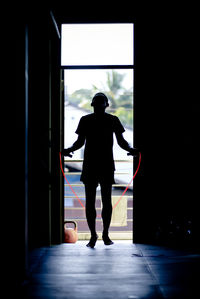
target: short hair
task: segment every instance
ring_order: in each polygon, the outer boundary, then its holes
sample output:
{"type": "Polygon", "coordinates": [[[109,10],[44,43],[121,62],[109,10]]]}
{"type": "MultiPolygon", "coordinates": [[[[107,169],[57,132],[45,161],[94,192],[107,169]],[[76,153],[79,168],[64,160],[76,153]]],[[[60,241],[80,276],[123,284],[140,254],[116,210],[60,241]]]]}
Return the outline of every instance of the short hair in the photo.
{"type": "Polygon", "coordinates": [[[106,105],[107,108],[109,105],[108,99],[106,95],[104,93],[98,92],[100,93],[96,93],[93,98],[92,101],[91,106],[93,106],[97,103],[101,103],[102,101],[103,100],[106,105]]]}

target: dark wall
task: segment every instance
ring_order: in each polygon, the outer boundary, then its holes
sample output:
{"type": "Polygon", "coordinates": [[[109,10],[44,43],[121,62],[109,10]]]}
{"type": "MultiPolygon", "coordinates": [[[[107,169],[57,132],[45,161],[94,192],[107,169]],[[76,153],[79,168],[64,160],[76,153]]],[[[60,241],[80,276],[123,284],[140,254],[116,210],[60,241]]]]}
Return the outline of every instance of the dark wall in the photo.
{"type": "Polygon", "coordinates": [[[61,91],[60,52],[60,40],[48,9],[41,11],[34,10],[22,13],[10,16],[10,26],[8,30],[8,38],[5,43],[6,47],[11,50],[5,55],[9,77],[5,71],[5,76],[8,82],[8,89],[5,85],[8,105],[5,111],[9,111],[9,121],[6,117],[5,127],[9,138],[9,143],[5,142],[3,147],[7,149],[8,162],[7,167],[9,176],[5,176],[8,186],[6,190],[7,197],[5,210],[8,217],[6,221],[6,230],[8,239],[9,261],[14,273],[12,277],[15,282],[21,279],[29,269],[28,259],[30,250],[34,248],[62,242],[63,226],[63,182],[59,168],[59,152],[63,146],[62,117],[63,100],[61,91]]]}
{"type": "Polygon", "coordinates": [[[62,146],[62,106],[61,87],[60,56],[60,38],[57,34],[49,9],[41,14],[37,14],[37,18],[29,19],[29,137],[29,227],[29,244],[30,248],[37,246],[44,246],[62,242],[63,219],[62,190],[62,179],[60,175],[59,164],[59,152],[62,146]]]}
{"type": "Polygon", "coordinates": [[[50,92],[49,89],[49,47],[48,24],[48,20],[47,15],[43,15],[43,21],[37,18],[37,22],[33,21],[28,23],[29,37],[29,242],[31,247],[33,246],[49,244],[49,215],[50,211],[49,194],[49,185],[50,181],[49,166],[49,99],[50,92]]]}
{"type": "Polygon", "coordinates": [[[135,73],[136,79],[135,128],[135,143],[142,148],[144,171],[136,178],[135,189],[135,216],[134,220],[136,229],[135,240],[139,242],[163,242],[167,244],[188,242],[192,240],[196,243],[198,239],[198,232],[199,224],[197,208],[199,192],[198,183],[199,175],[198,170],[200,165],[198,133],[199,127],[199,104],[197,100],[196,76],[195,67],[197,55],[196,46],[197,27],[195,22],[183,15],[177,15],[175,11],[163,11],[159,15],[149,14],[137,19],[136,42],[136,69],[135,73]]]}

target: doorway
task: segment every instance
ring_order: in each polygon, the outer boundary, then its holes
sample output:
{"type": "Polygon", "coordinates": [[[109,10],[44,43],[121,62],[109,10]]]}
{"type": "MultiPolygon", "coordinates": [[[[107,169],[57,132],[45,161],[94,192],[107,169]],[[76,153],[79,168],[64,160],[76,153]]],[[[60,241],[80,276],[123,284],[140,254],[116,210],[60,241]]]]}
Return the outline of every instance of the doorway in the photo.
{"type": "MultiPolygon", "coordinates": [[[[133,147],[134,118],[134,85],[133,42],[133,24],[62,24],[62,51],[61,60],[64,71],[64,147],[66,148],[72,145],[78,136],[75,133],[79,121],[82,116],[93,112],[90,103],[94,94],[98,92],[104,92],[109,98],[110,105],[106,112],[118,116],[126,130],[124,136],[133,147]],[[106,44],[106,47],[98,46],[96,44],[101,45],[106,44]]],[[[133,184],[129,185],[132,178],[133,170],[133,159],[127,156],[125,151],[120,148],[115,139],[113,150],[116,168],[115,177],[116,184],[113,187],[112,193],[113,213],[110,229],[110,235],[112,239],[132,239],[133,231],[133,184]],[[122,198],[123,191],[128,185],[130,186],[122,198]]],[[[70,185],[64,182],[64,216],[65,220],[72,220],[76,221],[78,225],[79,239],[85,240],[90,238],[90,234],[87,225],[84,208],[85,204],[85,195],[84,186],[80,181],[80,177],[82,166],[84,147],[75,152],[72,159],[67,157],[64,160],[64,170],[70,185]]],[[[101,201],[100,190],[97,189],[96,207],[97,211],[97,218],[96,225],[99,236],[101,236],[102,229],[101,208],[101,201]]]]}

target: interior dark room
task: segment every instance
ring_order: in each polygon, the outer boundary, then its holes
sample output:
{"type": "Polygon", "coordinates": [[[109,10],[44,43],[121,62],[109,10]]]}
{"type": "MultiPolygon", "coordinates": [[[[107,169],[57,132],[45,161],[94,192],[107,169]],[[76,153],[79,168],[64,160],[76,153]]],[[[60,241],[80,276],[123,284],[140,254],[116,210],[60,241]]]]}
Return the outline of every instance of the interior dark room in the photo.
{"type": "Polygon", "coordinates": [[[2,145],[5,152],[3,161],[5,168],[4,185],[6,198],[4,202],[2,228],[4,228],[2,244],[5,259],[5,270],[2,274],[5,279],[5,298],[10,298],[13,294],[21,298],[190,298],[196,298],[195,294],[198,290],[198,284],[200,260],[199,243],[200,225],[199,208],[199,170],[200,166],[199,119],[200,103],[198,99],[198,36],[199,26],[195,7],[175,7],[150,5],[138,6],[127,3],[124,8],[115,3],[109,7],[95,4],[91,7],[83,4],[58,3],[54,5],[38,6],[34,4],[6,8],[3,25],[5,38],[2,42],[4,52],[2,58],[5,69],[3,76],[5,81],[2,92],[6,107],[2,109],[7,117],[2,123],[2,130],[6,138],[2,145]],[[120,23],[134,23],[134,145],[140,150],[142,159],[139,171],[134,181],[133,237],[131,242],[116,241],[112,246],[104,246],[99,240],[99,245],[92,250],[86,248],[85,243],[64,244],[64,180],[60,168],[59,153],[64,149],[64,92],[62,87],[63,73],[61,66],[61,24],[99,24],[120,23]]]}

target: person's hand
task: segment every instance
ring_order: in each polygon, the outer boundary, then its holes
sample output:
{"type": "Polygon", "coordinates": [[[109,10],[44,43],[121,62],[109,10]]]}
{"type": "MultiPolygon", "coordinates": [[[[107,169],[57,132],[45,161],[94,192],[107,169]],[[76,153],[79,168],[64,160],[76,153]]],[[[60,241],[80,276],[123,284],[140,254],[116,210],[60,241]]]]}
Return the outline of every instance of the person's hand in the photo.
{"type": "Polygon", "coordinates": [[[139,150],[135,148],[130,148],[129,152],[127,153],[128,157],[130,155],[134,156],[138,156],[139,152],[139,150]]]}
{"type": "Polygon", "coordinates": [[[72,156],[71,151],[72,153],[71,148],[66,148],[68,149],[63,149],[62,151],[62,155],[65,156],[73,157],[72,156]]]}

